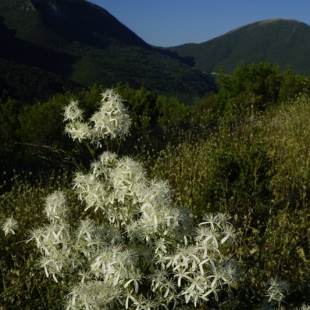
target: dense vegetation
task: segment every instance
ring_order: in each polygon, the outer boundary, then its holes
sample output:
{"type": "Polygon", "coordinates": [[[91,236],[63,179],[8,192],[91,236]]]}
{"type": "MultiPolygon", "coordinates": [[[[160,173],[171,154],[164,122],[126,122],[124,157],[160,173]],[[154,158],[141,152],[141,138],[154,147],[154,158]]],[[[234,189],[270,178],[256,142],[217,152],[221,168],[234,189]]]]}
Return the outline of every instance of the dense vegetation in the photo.
{"type": "Polygon", "coordinates": [[[186,59],[188,64],[190,59],[194,67],[204,72],[217,72],[222,68],[226,74],[231,74],[239,62],[243,60],[249,63],[259,63],[266,60],[270,62],[278,65],[281,72],[285,71],[290,66],[296,73],[310,75],[310,63],[308,55],[310,38],[310,26],[294,20],[276,19],[257,22],[241,27],[208,41],[197,44],[186,44],[179,46],[169,48],[170,51],[176,52],[182,57],[186,59]]]}
{"type": "MultiPolygon", "coordinates": [[[[220,73],[218,79],[219,93],[211,93],[202,98],[197,98],[193,105],[185,105],[176,98],[154,94],[145,88],[135,89],[125,84],[119,84],[114,88],[126,101],[132,120],[132,134],[127,140],[116,142],[108,141],[104,148],[132,156],[141,162],[151,177],[168,180],[174,191],[174,204],[189,207],[195,221],[200,222],[205,212],[222,212],[232,215],[232,223],[238,232],[238,246],[231,248],[228,254],[242,265],[243,277],[230,291],[220,291],[219,309],[258,309],[267,303],[266,297],[269,278],[279,278],[290,283],[290,292],[282,306],[288,309],[310,303],[309,278],[310,271],[309,200],[310,167],[309,162],[310,146],[308,142],[310,137],[310,79],[288,70],[282,74],[276,66],[266,62],[255,65],[239,64],[230,77],[220,73]]],[[[45,220],[41,214],[46,196],[56,190],[64,190],[68,198],[69,207],[74,211],[72,221],[81,209],[72,192],[71,175],[74,170],[87,168],[93,159],[85,149],[70,141],[63,133],[63,108],[71,100],[78,100],[88,118],[98,107],[103,87],[96,85],[76,93],[69,92],[52,97],[46,101],[36,101],[26,105],[15,99],[3,97],[0,107],[0,126],[1,163],[4,168],[1,174],[0,222],[13,215],[20,225],[15,235],[0,236],[2,253],[0,264],[1,281],[0,300],[5,309],[59,309],[65,295],[66,281],[54,283],[52,279],[45,277],[44,270],[38,270],[36,265],[38,253],[31,243],[25,243],[32,228],[41,226],[45,220]]],[[[215,304],[202,304],[200,309],[213,308],[215,304]]]]}

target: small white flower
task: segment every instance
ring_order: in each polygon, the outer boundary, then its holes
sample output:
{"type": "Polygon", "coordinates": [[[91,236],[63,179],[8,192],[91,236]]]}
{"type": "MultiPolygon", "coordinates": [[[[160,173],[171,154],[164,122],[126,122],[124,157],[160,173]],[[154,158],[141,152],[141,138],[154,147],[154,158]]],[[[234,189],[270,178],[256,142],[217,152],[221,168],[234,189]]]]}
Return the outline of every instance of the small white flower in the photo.
{"type": "Polygon", "coordinates": [[[65,219],[67,214],[68,208],[67,210],[66,203],[66,198],[63,192],[61,191],[56,191],[48,196],[47,195],[44,211],[46,215],[52,222],[57,221],[61,221],[65,219]]]}
{"type": "Polygon", "coordinates": [[[94,113],[90,120],[90,121],[93,126],[91,131],[92,137],[92,142],[98,146],[100,146],[100,140],[107,137],[114,139],[118,136],[123,136],[128,134],[131,122],[128,112],[124,105],[123,106],[122,98],[118,95],[112,90],[108,90],[102,94],[101,107],[98,112],[94,113]]]}
{"type": "Polygon", "coordinates": [[[9,234],[10,233],[15,234],[15,230],[19,229],[18,228],[18,224],[16,220],[11,216],[11,217],[6,219],[6,220],[2,226],[2,230],[4,231],[5,235],[9,234]]]}
{"type": "Polygon", "coordinates": [[[220,290],[217,286],[211,286],[208,291],[204,294],[202,296],[203,298],[207,298],[207,296],[211,294],[212,292],[216,301],[218,301],[219,300],[218,293],[220,290]]]}
{"type": "Polygon", "coordinates": [[[66,124],[65,129],[65,133],[67,133],[73,140],[77,140],[80,142],[82,142],[82,140],[89,139],[90,137],[90,133],[89,128],[87,124],[80,121],[75,121],[74,123],[70,123],[66,124]]]}
{"type": "Polygon", "coordinates": [[[116,162],[117,158],[117,154],[116,153],[108,152],[110,151],[106,151],[100,155],[99,158],[101,164],[105,166],[110,166],[114,164],[116,162]]]}
{"type": "Polygon", "coordinates": [[[77,240],[79,240],[81,238],[88,241],[92,241],[92,239],[93,235],[96,230],[96,229],[92,221],[88,219],[84,220],[81,220],[80,223],[79,227],[77,229],[77,240]]]}
{"type": "Polygon", "coordinates": [[[179,286],[177,287],[181,287],[182,281],[182,279],[186,279],[185,281],[191,280],[191,279],[190,275],[193,274],[189,271],[185,271],[187,270],[183,268],[179,268],[176,272],[174,276],[175,277],[178,279],[177,285],[179,286]]]}
{"type": "Polygon", "coordinates": [[[83,115],[83,111],[78,107],[78,101],[74,101],[72,100],[69,105],[67,105],[64,109],[64,121],[68,120],[70,121],[74,121],[78,120],[81,121],[83,120],[82,113],[83,115]]]}
{"type": "Polygon", "coordinates": [[[226,242],[227,241],[228,243],[233,241],[234,242],[236,243],[236,237],[235,239],[236,234],[235,230],[233,226],[229,224],[226,224],[223,228],[223,233],[221,233],[225,236],[221,239],[220,243],[222,244],[226,242]]]}
{"type": "Polygon", "coordinates": [[[289,293],[289,286],[287,282],[276,278],[271,278],[269,281],[270,286],[268,289],[267,297],[269,297],[269,298],[268,302],[275,302],[275,300],[279,304],[282,302],[285,297],[286,296],[284,295],[289,293]]]}
{"type": "Polygon", "coordinates": [[[140,280],[141,282],[142,276],[142,275],[139,269],[137,270],[131,274],[131,276],[129,280],[124,284],[124,288],[127,288],[130,283],[134,283],[135,293],[138,293],[139,285],[140,280]]]}
{"type": "Polygon", "coordinates": [[[216,229],[216,227],[221,228],[220,224],[221,226],[222,219],[219,218],[219,214],[215,215],[211,214],[207,214],[203,216],[205,221],[199,224],[199,226],[205,225],[209,225],[214,232],[216,229]]]}

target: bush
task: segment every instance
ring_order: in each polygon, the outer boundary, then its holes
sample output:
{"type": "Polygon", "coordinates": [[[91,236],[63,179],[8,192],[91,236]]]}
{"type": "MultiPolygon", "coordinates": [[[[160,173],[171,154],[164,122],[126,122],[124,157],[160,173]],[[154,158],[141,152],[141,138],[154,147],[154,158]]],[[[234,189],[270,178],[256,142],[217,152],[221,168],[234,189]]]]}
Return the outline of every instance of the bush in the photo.
{"type": "Polygon", "coordinates": [[[290,294],[286,301],[292,306],[304,301],[309,302],[308,276],[309,272],[309,252],[308,171],[309,153],[307,149],[307,142],[310,129],[308,125],[308,106],[306,98],[301,98],[290,106],[280,107],[255,118],[219,122],[218,126],[204,139],[191,137],[178,145],[168,146],[160,152],[157,158],[150,158],[148,166],[153,176],[166,178],[173,185],[176,202],[186,202],[195,218],[199,221],[203,212],[216,212],[229,213],[232,217],[232,222],[238,233],[240,244],[230,253],[245,269],[244,277],[238,288],[239,299],[235,308],[251,308],[264,302],[268,278],[279,277],[288,281],[291,286],[290,294]]]}
{"type": "Polygon", "coordinates": [[[106,91],[98,110],[86,122],[76,100],[65,108],[66,132],[89,151],[93,160],[90,166],[82,166],[76,161],[78,169],[74,177],[74,190],[69,190],[59,180],[42,188],[16,184],[11,192],[4,192],[1,197],[3,229],[7,236],[3,235],[1,241],[6,251],[1,262],[2,286],[1,303],[9,308],[24,305],[25,309],[59,308],[65,301],[66,309],[92,308],[113,308],[144,309],[202,307],[229,309],[269,308],[281,306],[288,292],[287,281],[291,286],[286,302],[289,307],[301,306],[303,302],[309,302],[309,231],[307,169],[308,155],[307,146],[302,139],[308,139],[308,97],[301,97],[292,105],[281,106],[254,118],[224,120],[203,132],[176,131],[170,144],[159,153],[144,160],[147,172],[140,163],[128,156],[121,156],[107,150],[97,156],[103,144],[120,135],[122,139],[129,130],[130,119],[120,97],[112,91],[106,91]],[[35,225],[31,233],[31,242],[25,243],[26,230],[35,225]],[[158,180],[165,178],[176,189],[172,192],[167,182],[158,180]],[[36,256],[41,257],[37,263],[40,268],[39,274],[35,268],[36,256]],[[236,233],[240,241],[237,247],[234,242],[236,233]],[[182,205],[190,206],[190,212],[182,209],[182,205]],[[238,265],[242,265],[243,272],[241,279],[238,265]],[[44,288],[37,286],[40,280],[44,288]],[[33,249],[34,241],[38,249],[33,249]],[[16,295],[14,288],[20,289],[16,295]]]}
{"type": "MultiPolygon", "coordinates": [[[[238,267],[234,260],[225,256],[227,249],[235,243],[234,227],[229,222],[229,216],[221,213],[205,215],[203,222],[195,229],[187,211],[171,206],[171,190],[166,182],[148,179],[141,165],[129,157],[119,157],[114,153],[106,151],[92,163],[89,172],[77,171],[74,180],[74,192],[84,205],[84,212],[72,214],[77,208],[69,209],[65,192],[57,190],[46,197],[44,212],[48,223],[32,230],[30,239],[35,243],[40,252],[39,266],[43,269],[47,277],[51,276],[67,294],[64,300],[66,309],[110,309],[114,308],[139,309],[157,309],[192,304],[196,307],[199,303],[213,301],[218,302],[222,289],[231,287],[238,280],[238,267]],[[77,214],[82,218],[77,221],[73,221],[77,214]]],[[[74,100],[65,108],[64,117],[69,121],[66,125],[65,130],[73,140],[86,143],[93,154],[92,147],[97,148],[102,146],[101,140],[127,134],[130,121],[120,97],[110,90],[104,93],[100,109],[86,122],[83,118],[83,114],[74,100]]],[[[5,232],[13,232],[17,224],[11,220],[4,225],[5,232]]]]}

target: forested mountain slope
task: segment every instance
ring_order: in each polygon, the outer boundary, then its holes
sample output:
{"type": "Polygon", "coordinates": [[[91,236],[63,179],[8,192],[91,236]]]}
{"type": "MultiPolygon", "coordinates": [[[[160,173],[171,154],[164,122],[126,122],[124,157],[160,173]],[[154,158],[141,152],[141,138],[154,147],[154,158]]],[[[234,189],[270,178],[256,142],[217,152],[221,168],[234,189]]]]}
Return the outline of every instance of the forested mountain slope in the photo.
{"type": "MultiPolygon", "coordinates": [[[[23,65],[20,70],[30,72],[29,77],[35,81],[37,79],[32,72],[28,67],[33,67],[44,71],[52,80],[55,74],[63,79],[69,80],[73,83],[85,86],[99,84],[110,87],[118,83],[127,83],[136,88],[142,85],[159,93],[175,95],[179,97],[202,96],[207,92],[215,90],[215,84],[211,77],[187,66],[171,55],[167,55],[159,50],[149,45],[105,10],[100,7],[83,0],[0,0],[0,57],[4,66],[8,61],[18,66],[23,65]]],[[[1,88],[14,88],[4,69],[0,76],[1,88]]],[[[24,80],[18,74],[18,69],[14,80],[24,80]]]]}
{"type": "Polygon", "coordinates": [[[264,61],[268,61],[278,65],[280,70],[283,71],[290,67],[297,73],[310,75],[310,26],[295,20],[274,19],[257,22],[238,28],[216,38],[199,44],[186,44],[179,46],[169,48],[170,51],[177,52],[180,57],[186,57],[191,60],[194,67],[207,73],[218,72],[222,66],[225,73],[231,74],[237,64],[241,61],[245,61],[250,64],[264,61]]]}

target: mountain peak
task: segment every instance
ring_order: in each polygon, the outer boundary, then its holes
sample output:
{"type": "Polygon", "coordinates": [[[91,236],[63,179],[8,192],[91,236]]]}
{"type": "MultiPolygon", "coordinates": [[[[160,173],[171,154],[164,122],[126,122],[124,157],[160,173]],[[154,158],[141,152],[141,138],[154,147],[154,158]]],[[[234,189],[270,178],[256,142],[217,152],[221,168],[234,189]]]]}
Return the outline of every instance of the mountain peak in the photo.
{"type": "Polygon", "coordinates": [[[298,21],[291,19],[275,18],[271,19],[268,19],[259,21],[258,23],[261,25],[274,23],[281,22],[298,22],[298,21]]]}
{"type": "Polygon", "coordinates": [[[285,25],[289,26],[296,25],[294,26],[301,25],[307,25],[299,21],[292,19],[277,18],[273,18],[271,19],[262,20],[243,25],[241,26],[231,30],[225,34],[224,35],[232,33],[240,30],[247,29],[252,29],[253,27],[264,26],[269,26],[273,27],[279,25],[285,25]]]}
{"type": "Polygon", "coordinates": [[[218,72],[221,67],[225,73],[231,74],[235,67],[242,61],[249,63],[258,63],[264,61],[268,61],[278,65],[280,70],[283,71],[290,67],[297,73],[310,75],[310,61],[309,57],[310,49],[310,26],[304,23],[291,19],[275,18],[255,22],[242,26],[211,40],[199,44],[186,46],[184,45],[171,48],[169,49],[178,53],[180,57],[190,57],[194,60],[196,68],[205,72],[218,72]]]}

